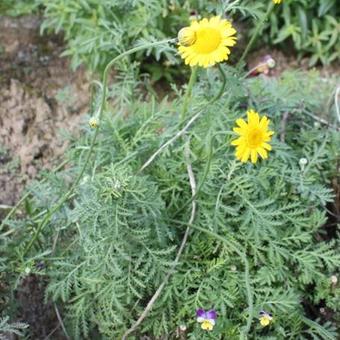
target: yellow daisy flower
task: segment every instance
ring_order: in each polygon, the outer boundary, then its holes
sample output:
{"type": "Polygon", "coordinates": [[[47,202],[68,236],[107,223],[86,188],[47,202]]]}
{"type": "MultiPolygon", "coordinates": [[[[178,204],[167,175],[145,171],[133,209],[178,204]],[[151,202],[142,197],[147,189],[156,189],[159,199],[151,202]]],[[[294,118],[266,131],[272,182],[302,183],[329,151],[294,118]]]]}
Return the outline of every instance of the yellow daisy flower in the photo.
{"type": "Polygon", "coordinates": [[[270,121],[266,116],[262,116],[261,120],[259,115],[256,111],[252,110],[247,111],[248,122],[246,122],[242,119],[237,119],[235,124],[239,125],[232,130],[241,136],[237,139],[232,141],[231,144],[236,146],[236,158],[243,162],[247,162],[250,157],[252,163],[256,163],[258,159],[258,154],[264,159],[268,158],[268,153],[272,148],[267,142],[271,141],[271,136],[275,133],[267,129],[270,121]]]}
{"type": "Polygon", "coordinates": [[[271,0],[275,3],[273,4],[279,4],[283,1],[281,0],[271,0]]]}
{"type": "Polygon", "coordinates": [[[221,61],[227,60],[230,53],[229,47],[236,45],[236,31],[230,22],[217,16],[216,16],[206,20],[206,18],[199,21],[192,21],[190,26],[180,30],[178,35],[179,45],[178,49],[181,56],[185,61],[185,64],[192,66],[197,66],[207,67],[212,66],[221,61]]]}

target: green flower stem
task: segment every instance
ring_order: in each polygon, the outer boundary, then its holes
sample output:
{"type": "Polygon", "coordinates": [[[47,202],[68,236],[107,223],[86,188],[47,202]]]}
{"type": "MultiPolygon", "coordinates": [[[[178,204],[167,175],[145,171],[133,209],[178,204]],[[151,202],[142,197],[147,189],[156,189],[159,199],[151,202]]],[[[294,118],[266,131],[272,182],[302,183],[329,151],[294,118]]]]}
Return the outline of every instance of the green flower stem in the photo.
{"type": "Polygon", "coordinates": [[[191,75],[189,80],[188,85],[184,99],[184,100],[180,117],[180,124],[182,125],[185,120],[187,111],[188,109],[189,101],[191,97],[193,86],[197,78],[197,72],[198,68],[197,67],[193,67],[191,70],[191,75]]]}
{"type": "MultiPolygon", "coordinates": [[[[23,257],[29,252],[33,245],[36,241],[41,232],[44,228],[49,222],[53,214],[60,209],[63,204],[72,196],[84,173],[88,164],[94,149],[99,130],[99,127],[95,127],[95,132],[92,139],[89,151],[86,158],[83,166],[80,172],[67,193],[63,195],[52,209],[46,214],[44,218],[39,224],[35,232],[30,241],[24,250],[22,255],[23,257]]],[[[106,101],[107,85],[107,81],[109,72],[111,68],[116,62],[129,55],[134,53],[148,48],[165,44],[171,42],[175,41],[177,39],[169,39],[161,41],[145,44],[131,49],[122,53],[109,62],[105,68],[103,74],[102,81],[103,89],[100,107],[98,111],[98,118],[100,122],[104,111],[106,101]]]]}
{"type": "Polygon", "coordinates": [[[250,284],[249,271],[249,264],[247,260],[246,256],[243,252],[239,250],[237,246],[232,243],[232,242],[210,230],[191,224],[191,228],[195,229],[207,234],[212,237],[221,241],[237,253],[244,263],[245,269],[244,275],[248,304],[248,317],[246,326],[245,330],[241,333],[242,338],[245,339],[250,329],[252,321],[253,315],[253,296],[252,289],[250,284]]]}
{"type": "Polygon", "coordinates": [[[257,38],[260,31],[263,27],[264,24],[267,20],[274,6],[274,4],[275,3],[271,2],[268,7],[266,12],[262,19],[260,20],[255,29],[255,31],[241,57],[238,63],[239,66],[245,59],[247,55],[254,43],[257,38]]]}
{"type": "Polygon", "coordinates": [[[215,97],[214,96],[210,102],[209,100],[209,105],[218,100],[223,94],[225,89],[226,83],[226,75],[220,63],[219,62],[218,67],[222,80],[222,84],[219,91],[215,97]]]}
{"type": "Polygon", "coordinates": [[[226,84],[226,76],[221,66],[219,64],[219,68],[222,78],[222,85],[217,95],[209,101],[201,108],[197,111],[195,115],[190,118],[186,125],[171,138],[165,143],[155,152],[154,152],[142,166],[139,171],[140,172],[150,165],[153,161],[159,154],[176,140],[182,136],[189,128],[205,111],[212,103],[216,101],[221,97],[224,92],[224,91],[226,84]]]}

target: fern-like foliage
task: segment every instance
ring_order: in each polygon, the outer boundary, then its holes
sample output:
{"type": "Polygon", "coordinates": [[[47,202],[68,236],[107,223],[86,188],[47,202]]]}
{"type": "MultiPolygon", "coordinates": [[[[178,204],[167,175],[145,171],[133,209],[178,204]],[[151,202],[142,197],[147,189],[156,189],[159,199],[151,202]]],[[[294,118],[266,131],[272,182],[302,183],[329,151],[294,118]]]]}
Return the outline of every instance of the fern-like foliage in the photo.
{"type": "MultiPolygon", "coordinates": [[[[140,173],[140,168],[150,155],[179,131],[178,108],[182,101],[181,97],[157,102],[152,96],[146,101],[123,101],[121,108],[107,109],[89,166],[72,198],[54,217],[45,229],[39,240],[42,248],[32,249],[30,256],[44,259],[50,282],[45,297],[64,302],[66,309],[65,324],[75,340],[99,336],[104,339],[118,339],[133,324],[170,270],[172,275],[151,311],[133,337],[138,339],[145,335],[176,337],[180,326],[185,326],[187,339],[202,338],[202,331],[194,319],[196,308],[217,309],[219,317],[213,332],[204,335],[206,339],[238,339],[247,332],[250,340],[262,337],[268,339],[335,339],[334,327],[323,320],[310,320],[304,307],[307,301],[318,303],[322,300],[331,308],[336,309],[335,291],[329,278],[335,274],[340,262],[336,241],[320,238],[322,227],[326,221],[324,206],[333,199],[333,192],[329,184],[336,171],[336,163],[339,159],[340,137],[333,129],[315,126],[313,119],[304,110],[317,115],[323,104],[323,97],[314,90],[321,85],[315,75],[286,74],[280,79],[257,78],[248,80],[232,68],[226,66],[227,86],[220,100],[205,108],[206,101],[218,92],[219,81],[214,69],[202,74],[194,91],[189,116],[205,107],[204,112],[187,132],[190,142],[190,159],[197,184],[197,211],[184,252],[173,270],[173,264],[191,213],[192,194],[187,173],[183,138],[178,139],[158,156],[151,165],[140,173]],[[269,159],[255,165],[236,162],[230,141],[234,138],[232,128],[236,119],[243,116],[249,105],[270,117],[275,135],[269,159]],[[256,320],[261,309],[269,310],[274,316],[274,323],[264,330],[256,320]],[[285,127],[285,140],[281,139],[282,114],[288,111],[291,115],[285,127]],[[300,158],[307,158],[307,163],[301,166],[300,158]]],[[[90,143],[91,131],[72,144],[67,156],[73,166],[56,174],[47,174],[45,183],[36,183],[31,186],[32,216],[27,218],[33,228],[49,207],[70,185],[80,168],[90,143]]],[[[25,241],[31,234],[20,221],[17,234],[7,242],[25,241]]],[[[328,92],[328,84],[324,83],[323,93],[328,92]]]]}
{"type": "Polygon", "coordinates": [[[7,316],[0,318],[0,340],[7,340],[9,336],[17,335],[18,336],[23,336],[24,332],[24,331],[28,326],[27,324],[19,322],[9,323],[9,318],[10,317],[7,316]]]}

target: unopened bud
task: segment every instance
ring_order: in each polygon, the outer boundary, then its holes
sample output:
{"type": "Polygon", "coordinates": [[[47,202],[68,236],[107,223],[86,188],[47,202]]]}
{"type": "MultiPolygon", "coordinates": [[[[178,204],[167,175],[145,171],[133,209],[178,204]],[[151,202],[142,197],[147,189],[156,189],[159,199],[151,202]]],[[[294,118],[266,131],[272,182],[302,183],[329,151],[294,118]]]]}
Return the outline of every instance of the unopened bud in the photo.
{"type": "Polygon", "coordinates": [[[303,167],[308,163],[308,160],[305,158],[301,158],[299,161],[300,166],[303,167]]]}
{"type": "Polygon", "coordinates": [[[236,272],[237,268],[235,265],[231,265],[230,268],[230,269],[232,272],[236,272]]]}
{"type": "Polygon", "coordinates": [[[196,33],[192,28],[188,27],[183,27],[178,33],[178,40],[180,44],[181,45],[186,47],[190,46],[194,44],[196,40],[196,33]]]}
{"type": "Polygon", "coordinates": [[[181,332],[185,332],[187,329],[186,325],[180,325],[179,328],[181,332]]]}
{"type": "Polygon", "coordinates": [[[99,125],[99,120],[95,117],[91,117],[88,123],[90,124],[88,125],[92,128],[97,128],[99,125]]]}
{"type": "Polygon", "coordinates": [[[332,275],[331,277],[331,281],[333,285],[336,285],[338,281],[338,279],[336,275],[332,275]]]}
{"type": "Polygon", "coordinates": [[[276,64],[275,60],[271,58],[272,59],[268,59],[267,62],[267,64],[269,68],[273,68],[277,65],[276,64]]]}

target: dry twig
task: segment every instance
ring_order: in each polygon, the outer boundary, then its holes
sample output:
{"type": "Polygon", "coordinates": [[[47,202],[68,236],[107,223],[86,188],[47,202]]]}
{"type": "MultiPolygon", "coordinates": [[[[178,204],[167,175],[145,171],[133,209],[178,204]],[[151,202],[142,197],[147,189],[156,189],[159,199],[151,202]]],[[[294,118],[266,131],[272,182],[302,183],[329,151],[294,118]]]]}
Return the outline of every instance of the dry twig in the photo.
{"type": "Polygon", "coordinates": [[[289,112],[288,111],[284,113],[281,121],[281,128],[280,137],[280,141],[284,143],[285,141],[285,136],[287,121],[289,116],[289,112]]]}
{"type": "Polygon", "coordinates": [[[154,159],[168,146],[173,143],[173,142],[184,134],[187,130],[196,120],[203,112],[203,109],[202,109],[192,117],[189,121],[184,127],[184,128],[177,132],[177,134],[170,139],[165,143],[148,159],[142,166],[139,171],[140,172],[144,170],[147,166],[151,164],[154,159]]]}
{"type": "Polygon", "coordinates": [[[68,339],[66,340],[70,340],[70,338],[67,332],[64,324],[59,312],[57,305],[54,302],[54,307],[57,318],[59,322],[60,326],[62,329],[64,333],[66,338],[68,339]]]}

